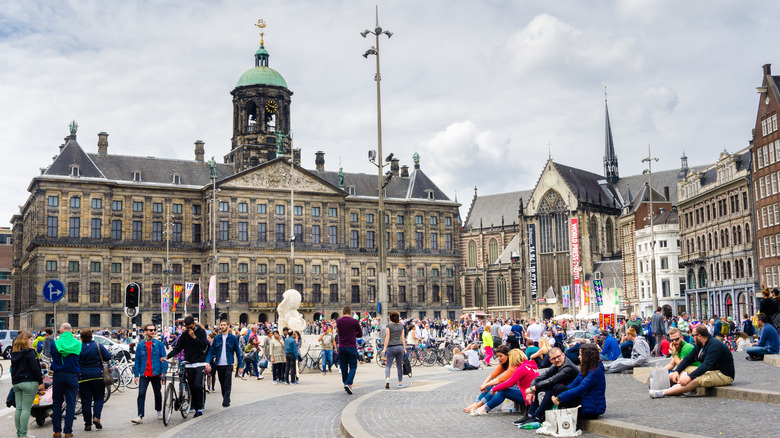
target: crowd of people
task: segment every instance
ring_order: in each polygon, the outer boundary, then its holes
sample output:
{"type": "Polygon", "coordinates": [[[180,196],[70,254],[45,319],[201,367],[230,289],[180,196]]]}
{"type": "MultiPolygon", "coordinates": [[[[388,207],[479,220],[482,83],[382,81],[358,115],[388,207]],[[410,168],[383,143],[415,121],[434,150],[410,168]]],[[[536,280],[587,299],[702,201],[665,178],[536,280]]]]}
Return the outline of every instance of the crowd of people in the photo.
{"type": "MultiPolygon", "coordinates": [[[[628,371],[648,364],[652,357],[668,357],[669,389],[649,391],[650,398],[680,395],[699,387],[731,385],[735,377],[732,351],[745,351],[747,360],[761,360],[765,354],[777,354],[780,350],[777,326],[780,321],[780,291],[765,290],[756,316],[743,315],[741,320],[715,316],[704,320],[684,313],[677,317],[665,315],[660,307],[650,316],[642,319],[633,314],[612,324],[600,326],[596,321],[495,319],[483,316],[457,319],[401,319],[397,312],[389,312],[390,323],[382,328],[378,318],[359,318],[347,305],[337,320],[309,322],[303,333],[316,336],[322,375],[340,369],[344,391],[351,395],[361,357],[358,352],[365,339],[377,338],[378,353],[386,359],[384,388],[389,388],[394,367],[398,386],[403,387],[403,362],[408,350],[441,337],[456,340],[449,371],[464,371],[495,367],[476,389],[475,402],[463,409],[475,416],[486,415],[508,401],[520,407],[524,415],[514,423],[521,425],[542,422],[546,411],[556,405],[562,408],[579,407],[578,418],[595,418],[606,412],[606,374],[628,371]]],[[[301,358],[302,333],[270,323],[232,325],[224,319],[215,327],[204,326],[188,315],[181,325],[160,333],[153,323],[134,330],[96,331],[119,342],[136,343],[133,373],[138,388],[136,425],[144,422],[146,395],[151,384],[157,418],[162,418],[162,379],[172,358],[179,358],[190,385],[194,418],[202,415],[207,393],[214,392],[219,380],[223,408],[231,405],[232,378],[263,380],[266,369],[272,367],[272,384],[298,384],[297,365],[301,358]]],[[[43,357],[51,363],[53,396],[52,419],[54,437],[72,436],[76,391],[81,399],[85,430],[100,429],[104,390],[103,365],[113,354],[94,341],[92,329],[76,330],[64,323],[56,337],[51,327],[36,333],[20,332],[13,345],[11,367],[17,436],[26,437],[32,401],[44,387],[39,358],[43,357]]]]}

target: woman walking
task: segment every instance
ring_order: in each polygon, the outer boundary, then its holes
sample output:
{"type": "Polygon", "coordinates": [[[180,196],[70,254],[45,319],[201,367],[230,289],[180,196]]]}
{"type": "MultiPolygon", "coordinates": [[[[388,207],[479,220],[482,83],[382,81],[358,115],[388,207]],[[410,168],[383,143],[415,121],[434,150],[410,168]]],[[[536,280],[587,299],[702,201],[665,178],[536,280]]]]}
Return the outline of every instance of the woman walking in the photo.
{"type": "Polygon", "coordinates": [[[402,387],[402,382],[403,376],[402,365],[406,347],[405,339],[403,335],[404,327],[400,322],[400,318],[399,313],[392,310],[389,314],[390,323],[386,327],[383,342],[383,348],[382,355],[386,356],[385,376],[386,378],[385,388],[389,390],[390,384],[390,374],[394,361],[397,369],[398,383],[398,387],[402,387]]]}
{"type": "Polygon", "coordinates": [[[43,391],[43,382],[41,370],[36,353],[32,346],[33,338],[29,332],[20,331],[13,343],[11,357],[11,373],[16,409],[14,417],[17,437],[32,437],[27,432],[32,404],[39,388],[43,391]]]}
{"type": "Polygon", "coordinates": [[[85,424],[84,431],[90,431],[94,422],[95,429],[102,429],[101,417],[106,387],[103,380],[103,362],[108,361],[112,356],[105,347],[93,341],[92,331],[85,327],[80,333],[82,345],[80,357],[79,389],[82,405],[82,411],[85,424]]]}
{"type": "Polygon", "coordinates": [[[486,323],[482,335],[482,339],[483,345],[485,352],[485,358],[484,360],[487,367],[491,366],[490,363],[493,356],[493,350],[494,342],[493,337],[491,333],[491,327],[490,323],[486,323]]]}

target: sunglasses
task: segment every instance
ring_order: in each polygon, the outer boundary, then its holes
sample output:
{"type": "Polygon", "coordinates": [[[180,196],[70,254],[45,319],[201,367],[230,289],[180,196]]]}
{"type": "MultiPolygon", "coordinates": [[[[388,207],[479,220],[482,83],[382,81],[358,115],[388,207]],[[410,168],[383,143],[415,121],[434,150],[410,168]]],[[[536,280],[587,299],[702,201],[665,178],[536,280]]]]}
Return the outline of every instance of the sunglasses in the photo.
{"type": "Polygon", "coordinates": [[[675,339],[670,339],[671,342],[674,343],[678,342],[682,340],[682,338],[673,338],[675,339]]]}
{"type": "Polygon", "coordinates": [[[145,331],[152,332],[156,332],[156,329],[148,329],[145,331]]]}

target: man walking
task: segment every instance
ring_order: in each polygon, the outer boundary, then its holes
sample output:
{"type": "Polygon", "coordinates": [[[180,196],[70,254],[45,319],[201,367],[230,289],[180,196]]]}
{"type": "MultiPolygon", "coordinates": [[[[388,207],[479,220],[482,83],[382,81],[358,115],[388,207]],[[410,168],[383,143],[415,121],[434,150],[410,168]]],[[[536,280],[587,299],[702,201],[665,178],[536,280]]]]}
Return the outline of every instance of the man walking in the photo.
{"type": "Polygon", "coordinates": [[[138,387],[137,408],[138,416],[130,421],[136,424],[142,424],[145,411],[145,400],[148,386],[151,382],[154,396],[154,403],[158,421],[162,418],[162,407],[161,376],[167,369],[167,363],[161,363],[160,359],[165,357],[165,348],[161,340],[155,339],[156,329],[154,324],[146,324],[143,328],[144,339],[138,343],[136,348],[134,364],[133,370],[135,383],[138,387]]]}
{"type": "Polygon", "coordinates": [[[661,314],[661,307],[659,306],[653,314],[651,318],[651,330],[653,335],[655,339],[655,346],[652,355],[658,357],[661,353],[661,346],[662,342],[665,332],[665,327],[664,318],[661,314]]]}
{"type": "Polygon", "coordinates": [[[64,427],[65,437],[73,437],[73,423],[75,415],[75,406],[77,393],[79,385],[78,378],[80,371],[80,356],[82,345],[73,335],[71,324],[63,323],[60,327],[60,337],[50,346],[51,362],[51,369],[53,373],[53,398],[52,413],[53,437],[58,438],[62,437],[62,408],[63,400],[66,404],[64,427]]]}
{"type": "Polygon", "coordinates": [[[343,384],[345,392],[352,395],[352,387],[356,371],[358,359],[356,338],[362,337],[362,331],[359,322],[351,316],[351,307],[346,305],[343,309],[343,316],[336,321],[336,325],[338,336],[338,352],[343,384]]]}
{"type": "Polygon", "coordinates": [[[242,368],[242,353],[238,346],[238,340],[230,331],[227,319],[222,319],[219,324],[220,333],[214,339],[208,352],[206,359],[206,363],[211,363],[213,358],[215,361],[216,371],[220,383],[223,400],[221,405],[225,408],[230,406],[230,398],[232,386],[234,355],[238,364],[238,368],[242,368]]]}
{"type": "Polygon", "coordinates": [[[185,370],[192,394],[192,406],[195,411],[194,417],[198,417],[202,415],[205,402],[205,387],[204,383],[206,373],[210,372],[210,367],[206,361],[207,352],[209,348],[209,345],[205,329],[199,325],[195,324],[194,318],[191,315],[184,318],[185,329],[177,340],[173,348],[161,361],[164,361],[177,355],[183,350],[184,352],[184,358],[187,363],[185,366],[185,370]]]}

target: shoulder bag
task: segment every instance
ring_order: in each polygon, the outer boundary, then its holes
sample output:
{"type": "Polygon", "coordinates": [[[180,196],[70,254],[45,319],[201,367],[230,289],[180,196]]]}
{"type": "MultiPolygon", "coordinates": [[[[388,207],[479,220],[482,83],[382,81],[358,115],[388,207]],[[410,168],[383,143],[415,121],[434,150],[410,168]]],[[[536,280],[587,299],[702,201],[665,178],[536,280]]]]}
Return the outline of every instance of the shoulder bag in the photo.
{"type": "Polygon", "coordinates": [[[95,343],[97,348],[98,353],[101,360],[102,370],[102,379],[105,386],[112,386],[114,383],[114,379],[111,373],[103,359],[99,344],[95,343]]]}

